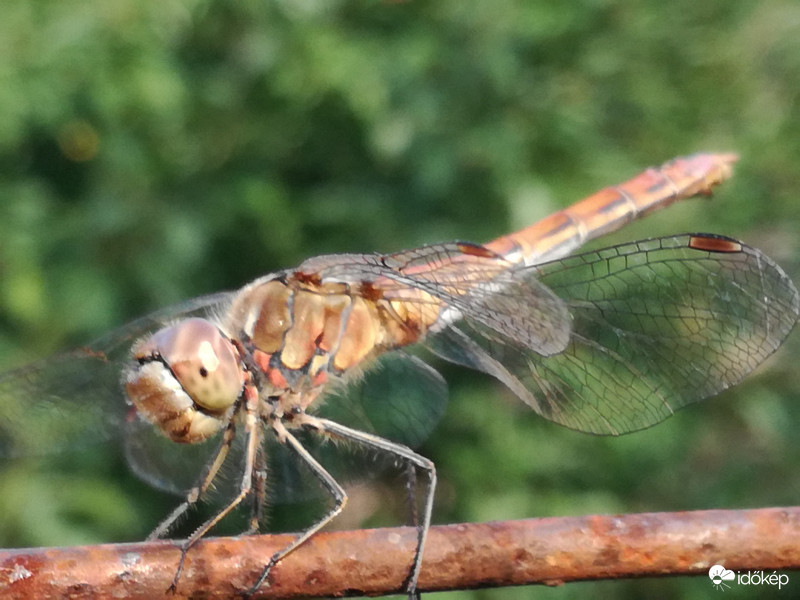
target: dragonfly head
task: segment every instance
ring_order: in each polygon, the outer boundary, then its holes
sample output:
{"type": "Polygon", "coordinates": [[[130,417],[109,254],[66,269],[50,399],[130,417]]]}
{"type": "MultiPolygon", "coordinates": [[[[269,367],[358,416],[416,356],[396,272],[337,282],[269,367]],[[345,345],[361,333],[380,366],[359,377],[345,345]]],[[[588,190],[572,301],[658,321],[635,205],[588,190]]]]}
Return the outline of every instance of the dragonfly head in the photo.
{"type": "Polygon", "coordinates": [[[244,375],[236,348],[217,326],[205,319],[191,318],[161,329],[151,336],[139,340],[132,349],[133,364],[126,374],[125,387],[129,398],[141,415],[156,426],[174,442],[193,443],[204,440],[218,431],[226,424],[236,401],[243,391],[244,375]]]}

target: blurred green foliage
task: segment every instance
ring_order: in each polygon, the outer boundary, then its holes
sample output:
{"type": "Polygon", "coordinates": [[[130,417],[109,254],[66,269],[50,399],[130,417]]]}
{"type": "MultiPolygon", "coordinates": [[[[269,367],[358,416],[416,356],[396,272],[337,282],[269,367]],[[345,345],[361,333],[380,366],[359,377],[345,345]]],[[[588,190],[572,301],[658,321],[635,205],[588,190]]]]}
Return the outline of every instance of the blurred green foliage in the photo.
{"type": "MultiPolygon", "coordinates": [[[[485,241],[674,156],[701,150],[734,150],[743,155],[736,176],[711,202],[694,201],[633,225],[607,242],[694,229],[746,238],[797,275],[800,221],[800,5],[793,1],[695,0],[656,1],[420,0],[405,2],[299,0],[222,2],[209,0],[6,0],[0,27],[0,364],[9,367],[86,340],[138,315],[202,293],[235,288],[259,275],[326,252],[393,250],[451,238],[485,241]]],[[[421,451],[436,461],[442,477],[434,521],[486,520],[550,515],[779,505],[797,503],[800,456],[796,441],[800,376],[790,365],[799,343],[791,338],[787,347],[737,390],[685,411],[655,429],[613,440],[577,434],[538,420],[493,381],[446,366],[453,396],[445,418],[421,451]]],[[[119,455],[88,453],[47,467],[28,462],[0,473],[0,543],[23,545],[140,539],[175,502],[126,477],[119,455]]],[[[704,577],[449,594],[446,598],[707,597],[710,583],[704,577]]],[[[367,515],[350,515],[352,526],[367,515]]]]}

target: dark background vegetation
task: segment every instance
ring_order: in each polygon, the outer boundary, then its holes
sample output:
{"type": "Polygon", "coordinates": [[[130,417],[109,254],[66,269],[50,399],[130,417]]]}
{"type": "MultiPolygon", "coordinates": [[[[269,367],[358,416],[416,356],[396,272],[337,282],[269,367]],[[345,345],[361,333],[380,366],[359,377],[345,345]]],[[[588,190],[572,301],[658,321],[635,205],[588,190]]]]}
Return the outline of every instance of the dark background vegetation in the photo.
{"type": "MultiPolygon", "coordinates": [[[[610,242],[688,230],[726,233],[760,246],[798,279],[800,164],[800,5],[790,0],[761,3],[738,0],[613,1],[445,0],[412,2],[139,0],[7,0],[0,19],[0,365],[8,368],[88,340],[141,314],[202,293],[235,288],[257,276],[325,252],[390,251],[453,238],[484,242],[674,156],[701,150],[737,151],[742,157],[736,177],[713,198],[674,207],[603,241],[610,242]]],[[[493,380],[454,368],[443,369],[452,389],[448,412],[421,452],[437,462],[441,479],[434,519],[438,523],[560,515],[772,506],[798,503],[800,474],[798,444],[800,374],[791,365],[800,350],[796,334],[778,354],[743,384],[650,430],[616,439],[579,435],[538,419],[493,380]]],[[[0,545],[51,545],[141,539],[176,502],[127,475],[120,454],[107,449],[60,458],[55,465],[35,460],[11,462],[0,473],[0,545]]],[[[441,598],[706,597],[714,591],[705,577],[452,593],[441,598]]],[[[402,501],[402,488],[358,486],[341,526],[397,522],[375,507],[402,501]]],[[[279,506],[274,527],[296,526],[279,506]]]]}

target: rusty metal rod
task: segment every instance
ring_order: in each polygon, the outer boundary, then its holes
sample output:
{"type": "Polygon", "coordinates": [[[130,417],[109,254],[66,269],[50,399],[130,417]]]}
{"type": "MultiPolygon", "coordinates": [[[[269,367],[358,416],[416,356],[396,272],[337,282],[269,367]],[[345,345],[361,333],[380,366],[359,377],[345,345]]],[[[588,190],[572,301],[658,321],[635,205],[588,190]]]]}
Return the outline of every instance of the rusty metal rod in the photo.
{"type": "MultiPolygon", "coordinates": [[[[558,585],[570,581],[656,576],[706,574],[710,566],[719,563],[732,570],[788,570],[800,568],[800,507],[552,518],[432,527],[426,547],[419,588],[424,591],[530,584],[558,585]]],[[[175,572],[180,552],[171,541],[42,549],[0,550],[0,597],[16,599],[73,598],[155,598],[164,596],[175,572]]],[[[270,587],[261,588],[255,598],[282,598],[351,595],[378,595],[401,591],[409,567],[417,534],[411,527],[319,533],[273,569],[270,587]]],[[[234,538],[208,538],[190,551],[175,597],[231,598],[248,589],[256,579],[268,557],[291,540],[288,535],[265,535],[234,538]]]]}

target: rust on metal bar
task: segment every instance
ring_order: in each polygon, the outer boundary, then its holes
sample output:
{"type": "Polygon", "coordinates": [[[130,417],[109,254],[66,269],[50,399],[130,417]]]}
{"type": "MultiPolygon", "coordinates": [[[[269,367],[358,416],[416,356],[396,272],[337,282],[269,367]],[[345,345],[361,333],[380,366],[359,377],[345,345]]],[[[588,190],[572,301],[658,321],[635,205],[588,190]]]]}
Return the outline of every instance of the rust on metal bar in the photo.
{"type": "MultiPolygon", "coordinates": [[[[706,574],[710,566],[719,563],[732,570],[753,569],[787,570],[800,568],[800,507],[552,518],[431,527],[418,588],[429,591],[530,584],[558,585],[570,581],[656,576],[706,574]]],[[[180,550],[170,541],[142,543],[0,551],[0,597],[16,599],[71,598],[152,598],[165,596],[177,565],[180,550]]],[[[351,595],[378,595],[401,591],[414,551],[416,533],[412,527],[320,533],[278,564],[271,576],[271,586],[261,588],[254,598],[290,598],[351,595]]],[[[246,591],[258,576],[267,558],[290,541],[288,534],[202,540],[189,553],[175,597],[228,598],[246,591]]]]}

